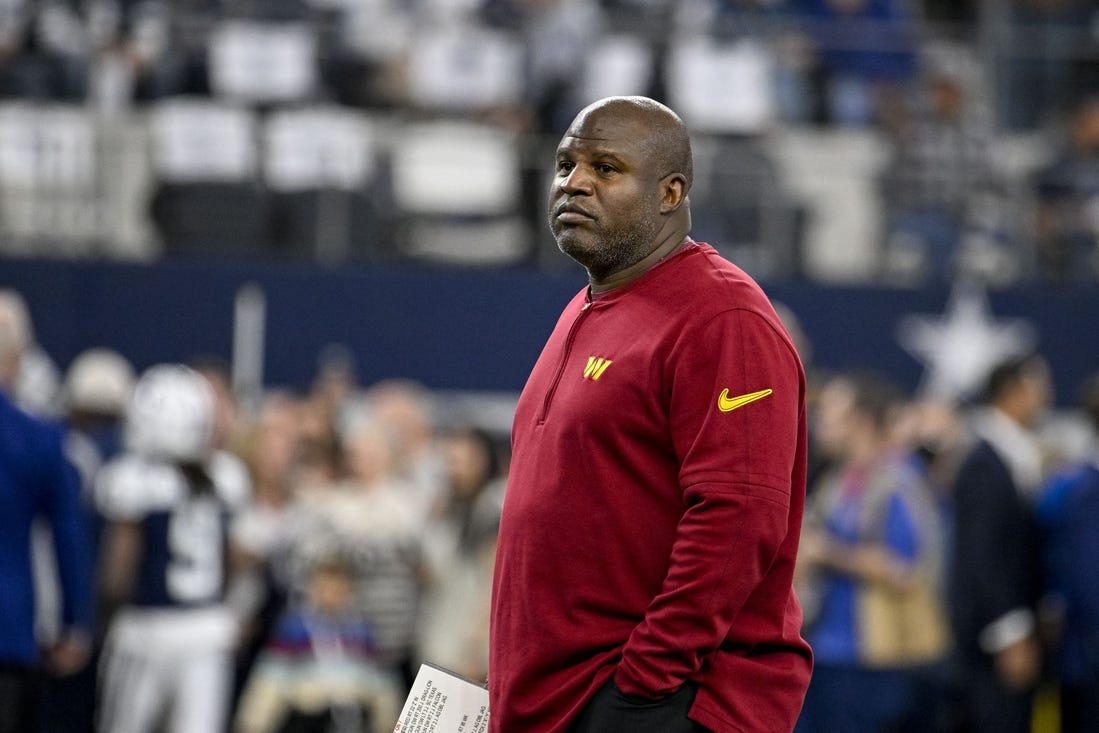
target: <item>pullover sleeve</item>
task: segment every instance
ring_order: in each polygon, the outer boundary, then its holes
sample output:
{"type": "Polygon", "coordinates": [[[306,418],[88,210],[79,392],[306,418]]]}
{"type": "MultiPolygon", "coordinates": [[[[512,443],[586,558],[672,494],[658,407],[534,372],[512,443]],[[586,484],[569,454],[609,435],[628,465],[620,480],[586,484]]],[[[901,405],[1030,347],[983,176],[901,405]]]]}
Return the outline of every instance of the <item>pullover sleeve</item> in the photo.
{"type": "Polygon", "coordinates": [[[768,573],[790,530],[792,475],[804,419],[804,382],[799,360],[785,336],[765,316],[748,310],[728,310],[718,314],[698,329],[685,331],[668,365],[668,411],[674,447],[681,464],[679,480],[684,506],[662,589],[627,642],[614,681],[624,693],[652,698],[668,695],[699,670],[706,656],[717,650],[735,623],[753,623],[736,617],[768,573]]]}

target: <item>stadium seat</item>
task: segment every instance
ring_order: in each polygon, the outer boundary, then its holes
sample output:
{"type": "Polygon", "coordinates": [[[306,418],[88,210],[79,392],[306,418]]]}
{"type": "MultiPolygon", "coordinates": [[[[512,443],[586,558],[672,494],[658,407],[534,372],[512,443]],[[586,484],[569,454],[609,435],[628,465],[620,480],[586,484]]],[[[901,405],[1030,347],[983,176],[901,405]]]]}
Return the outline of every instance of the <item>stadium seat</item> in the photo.
{"type": "Polygon", "coordinates": [[[220,23],[211,34],[209,42],[209,65],[211,86],[215,94],[238,101],[262,104],[297,101],[308,98],[316,87],[318,75],[316,36],[308,24],[300,23],[232,20],[220,23]]]}
{"type": "Polygon", "coordinates": [[[258,179],[259,166],[254,112],[222,103],[196,98],[175,98],[159,103],[150,112],[150,127],[152,164],[157,186],[152,205],[152,215],[161,235],[165,254],[259,253],[266,247],[268,199],[258,179]]]}
{"type": "Polygon", "coordinates": [[[96,203],[98,180],[95,123],[81,107],[13,102],[0,106],[0,237],[6,251],[78,255],[91,253],[100,237],[99,212],[96,203]]]}
{"type": "Polygon", "coordinates": [[[429,26],[421,29],[413,40],[409,66],[408,91],[411,104],[421,109],[436,111],[472,111],[513,105],[520,101],[523,81],[522,49],[518,39],[507,33],[477,26],[456,23],[451,25],[429,26]]]}
{"type": "Polygon", "coordinates": [[[692,201],[693,232],[697,239],[706,241],[756,277],[790,276],[800,270],[800,241],[804,215],[800,206],[791,198],[779,177],[778,169],[759,136],[696,135],[694,149],[696,165],[692,201]]]}
{"type": "Polygon", "coordinates": [[[652,82],[655,60],[652,46],[635,35],[619,34],[605,37],[586,57],[583,75],[580,84],[580,100],[594,100],[617,95],[642,95],[648,92],[652,82]]]}
{"type": "Polygon", "coordinates": [[[271,197],[271,250],[280,254],[302,254],[329,263],[352,259],[376,259],[387,245],[387,230],[377,203],[376,191],[378,132],[366,116],[346,108],[331,106],[319,106],[269,113],[263,128],[264,178],[271,197]]]}
{"type": "Polygon", "coordinates": [[[401,256],[440,262],[472,264],[504,264],[516,262],[529,255],[529,233],[519,213],[520,195],[520,159],[517,141],[507,130],[486,125],[458,122],[427,122],[402,128],[399,139],[393,146],[390,159],[393,202],[401,217],[398,244],[401,256]]]}
{"type": "Polygon", "coordinates": [[[761,43],[751,40],[742,40],[735,43],[721,43],[697,36],[686,43],[679,44],[670,52],[667,71],[670,102],[695,133],[750,134],[767,132],[777,113],[772,80],[773,62],[769,49],[761,43]]]}
{"type": "Polygon", "coordinates": [[[878,181],[889,156],[889,143],[878,131],[854,129],[787,129],[767,136],[767,151],[776,163],[783,186],[806,207],[806,227],[803,251],[803,262],[807,276],[827,282],[845,283],[870,281],[879,272],[884,226],[878,181]]]}

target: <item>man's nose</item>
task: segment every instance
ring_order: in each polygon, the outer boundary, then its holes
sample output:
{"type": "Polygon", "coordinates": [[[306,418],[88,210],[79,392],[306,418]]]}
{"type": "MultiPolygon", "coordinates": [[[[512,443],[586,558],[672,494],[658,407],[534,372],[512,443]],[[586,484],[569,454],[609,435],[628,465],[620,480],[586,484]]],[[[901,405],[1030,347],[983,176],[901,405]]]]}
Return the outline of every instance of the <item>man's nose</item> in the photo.
{"type": "Polygon", "coordinates": [[[587,194],[591,192],[591,177],[585,170],[584,166],[575,166],[568,174],[559,179],[559,187],[563,192],[571,195],[576,194],[587,194]]]}

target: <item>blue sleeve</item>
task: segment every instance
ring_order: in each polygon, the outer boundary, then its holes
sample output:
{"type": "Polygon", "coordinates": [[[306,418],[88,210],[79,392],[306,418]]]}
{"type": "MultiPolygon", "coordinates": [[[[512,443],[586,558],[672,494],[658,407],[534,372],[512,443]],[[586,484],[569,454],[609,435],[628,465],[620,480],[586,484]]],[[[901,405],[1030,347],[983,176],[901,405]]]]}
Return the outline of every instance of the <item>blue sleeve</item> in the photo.
{"type": "Polygon", "coordinates": [[[911,511],[901,494],[893,494],[889,499],[886,516],[885,543],[892,553],[906,560],[915,560],[920,550],[919,541],[919,531],[911,511]]]}
{"type": "Polygon", "coordinates": [[[1090,476],[1081,477],[1084,485],[1076,495],[1067,516],[1064,531],[1072,557],[1065,563],[1065,580],[1070,601],[1080,619],[1085,619],[1091,629],[1099,625],[1099,585],[1096,581],[1096,568],[1099,561],[1099,475],[1093,471],[1090,476]]]}
{"type": "Polygon", "coordinates": [[[1079,484],[1087,478],[1083,467],[1076,466],[1060,472],[1051,478],[1041,489],[1035,503],[1034,513],[1042,536],[1042,557],[1044,569],[1044,589],[1047,594],[1064,597],[1070,592],[1069,586],[1072,581],[1074,559],[1069,537],[1069,530],[1073,524],[1073,504],[1079,484]]]}
{"type": "Polygon", "coordinates": [[[1082,471],[1078,466],[1059,472],[1049,479],[1040,489],[1035,505],[1035,516],[1042,528],[1048,531],[1054,530],[1066,521],[1071,497],[1076,485],[1081,481],[1082,471]]]}
{"type": "Polygon", "coordinates": [[[62,621],[66,628],[78,628],[91,632],[93,622],[92,573],[91,547],[87,531],[88,524],[81,498],[79,477],[74,466],[64,457],[60,430],[56,430],[44,445],[41,467],[42,471],[42,511],[49,520],[55,547],[58,574],[63,598],[62,621]]]}
{"type": "Polygon", "coordinates": [[[277,650],[286,653],[296,653],[310,648],[310,635],[303,616],[299,611],[289,611],[280,616],[270,634],[266,646],[268,650],[277,650]]]}

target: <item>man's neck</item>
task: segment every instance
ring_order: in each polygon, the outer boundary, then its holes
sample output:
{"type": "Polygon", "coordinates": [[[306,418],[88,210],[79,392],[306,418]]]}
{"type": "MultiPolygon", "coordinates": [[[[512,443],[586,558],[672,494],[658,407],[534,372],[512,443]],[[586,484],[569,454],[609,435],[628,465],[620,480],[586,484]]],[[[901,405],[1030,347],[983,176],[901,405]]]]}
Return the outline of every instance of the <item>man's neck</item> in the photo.
{"type": "Polygon", "coordinates": [[[1032,426],[1028,416],[1024,414],[1012,404],[1001,403],[992,405],[993,412],[997,414],[1014,425],[1020,430],[1029,431],[1032,426]]]}
{"type": "Polygon", "coordinates": [[[589,279],[591,292],[596,293],[604,292],[619,287],[635,280],[654,266],[691,240],[686,232],[676,232],[675,234],[664,239],[647,255],[637,262],[602,279],[594,278],[589,274],[589,279]]]}

